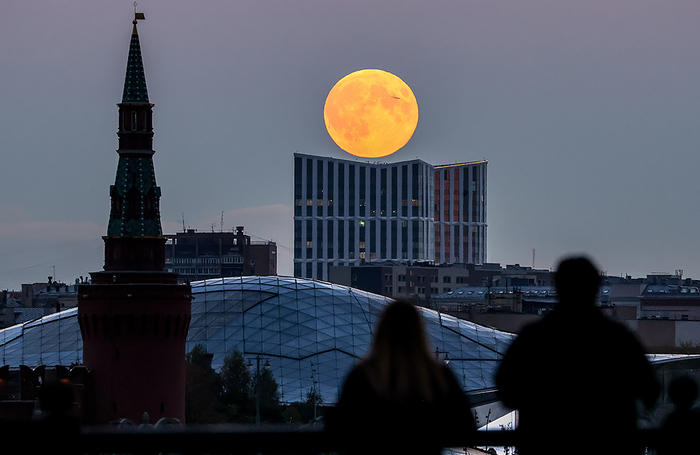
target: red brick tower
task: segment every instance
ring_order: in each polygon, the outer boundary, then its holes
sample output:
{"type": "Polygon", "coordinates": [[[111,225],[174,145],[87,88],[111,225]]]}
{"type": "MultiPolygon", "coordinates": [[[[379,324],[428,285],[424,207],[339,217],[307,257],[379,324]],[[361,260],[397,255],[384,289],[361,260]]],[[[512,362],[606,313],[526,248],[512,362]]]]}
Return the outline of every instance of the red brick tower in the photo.
{"type": "Polygon", "coordinates": [[[160,189],[156,184],[152,157],[153,151],[152,104],[149,103],[136,23],[144,14],[137,13],[133,25],[122,101],[119,105],[119,159],[115,183],[110,187],[111,207],[107,236],[103,237],[105,244],[105,271],[91,273],[92,283],[79,288],[78,316],[83,340],[84,364],[91,372],[90,388],[86,397],[86,423],[104,424],[119,418],[128,418],[140,424],[143,412],[148,412],[151,423],[163,417],[174,417],[184,422],[185,408],[185,345],[191,314],[191,286],[177,284],[177,275],[165,272],[165,238],[162,234],[159,209],[160,189]]]}

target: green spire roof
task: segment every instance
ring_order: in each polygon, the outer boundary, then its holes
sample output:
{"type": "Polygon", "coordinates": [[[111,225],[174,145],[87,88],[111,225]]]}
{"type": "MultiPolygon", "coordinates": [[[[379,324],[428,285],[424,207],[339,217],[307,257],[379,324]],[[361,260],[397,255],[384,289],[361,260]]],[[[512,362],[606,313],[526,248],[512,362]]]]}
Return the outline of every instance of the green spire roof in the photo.
{"type": "Polygon", "coordinates": [[[119,160],[115,183],[109,190],[112,204],[108,229],[108,237],[162,237],[159,205],[160,189],[156,184],[153,162],[151,109],[153,105],[149,103],[138,34],[136,28],[138,16],[134,19],[122,102],[120,106],[119,151],[119,160]]]}
{"type": "Polygon", "coordinates": [[[107,236],[112,237],[157,237],[162,235],[159,205],[161,190],[156,184],[155,174],[151,155],[144,156],[124,154],[120,155],[115,182],[110,188],[110,195],[112,202],[107,236]]]}
{"type": "Polygon", "coordinates": [[[140,43],[136,25],[136,18],[133,22],[133,29],[131,37],[123,95],[122,103],[149,103],[146,83],[141,53],[140,43]]]}

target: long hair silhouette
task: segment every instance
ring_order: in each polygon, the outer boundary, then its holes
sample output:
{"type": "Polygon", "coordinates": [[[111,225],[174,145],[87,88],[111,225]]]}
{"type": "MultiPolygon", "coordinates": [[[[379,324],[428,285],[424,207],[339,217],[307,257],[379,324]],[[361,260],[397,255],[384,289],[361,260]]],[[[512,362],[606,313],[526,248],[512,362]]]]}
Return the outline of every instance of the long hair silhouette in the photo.
{"type": "Polygon", "coordinates": [[[378,322],[375,333],[375,339],[371,349],[365,360],[361,362],[360,367],[366,369],[372,385],[378,396],[390,401],[403,401],[414,397],[430,404],[436,399],[436,393],[444,392],[447,388],[444,372],[429,350],[426,333],[420,314],[410,301],[401,299],[393,302],[385,309],[378,322]]]}
{"type": "Polygon", "coordinates": [[[447,366],[438,362],[430,352],[421,315],[410,300],[397,300],[387,306],[380,317],[374,332],[374,341],[368,353],[348,374],[336,407],[326,414],[326,429],[351,453],[363,454],[406,453],[438,454],[447,443],[476,430],[469,399],[447,366]]]}

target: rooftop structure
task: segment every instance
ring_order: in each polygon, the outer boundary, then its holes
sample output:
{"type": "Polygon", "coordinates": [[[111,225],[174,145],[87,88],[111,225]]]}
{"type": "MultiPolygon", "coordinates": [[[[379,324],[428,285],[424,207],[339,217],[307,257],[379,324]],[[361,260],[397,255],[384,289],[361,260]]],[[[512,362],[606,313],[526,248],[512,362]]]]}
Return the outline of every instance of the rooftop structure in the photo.
{"type": "Polygon", "coordinates": [[[178,274],[181,283],[206,279],[256,275],[265,276],[273,276],[277,274],[277,244],[271,241],[257,242],[251,241],[250,235],[245,235],[243,226],[238,226],[235,232],[198,232],[192,229],[173,235],[166,235],[167,240],[165,253],[167,270],[178,274]]]}
{"type": "Polygon", "coordinates": [[[435,264],[428,262],[377,261],[356,266],[336,266],[330,267],[329,282],[346,285],[394,298],[401,297],[409,297],[426,304],[435,296],[448,293],[465,286],[503,287],[509,289],[525,286],[552,286],[552,273],[548,270],[539,270],[517,264],[503,267],[499,264],[489,263],[479,265],[471,263],[435,264]]]}

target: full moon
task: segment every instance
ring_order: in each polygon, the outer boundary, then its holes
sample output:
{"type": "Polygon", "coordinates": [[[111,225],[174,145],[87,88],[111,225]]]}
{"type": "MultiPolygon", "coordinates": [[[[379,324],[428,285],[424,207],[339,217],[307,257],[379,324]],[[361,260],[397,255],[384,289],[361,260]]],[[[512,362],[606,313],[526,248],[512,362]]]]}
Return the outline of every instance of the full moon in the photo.
{"type": "Polygon", "coordinates": [[[418,107],[414,94],[408,85],[398,77],[388,72],[376,69],[364,69],[350,74],[341,79],[331,90],[326,100],[324,111],[325,124],[329,134],[335,143],[346,152],[359,157],[376,158],[387,156],[397,151],[409,141],[415,131],[418,120],[418,107]]]}

